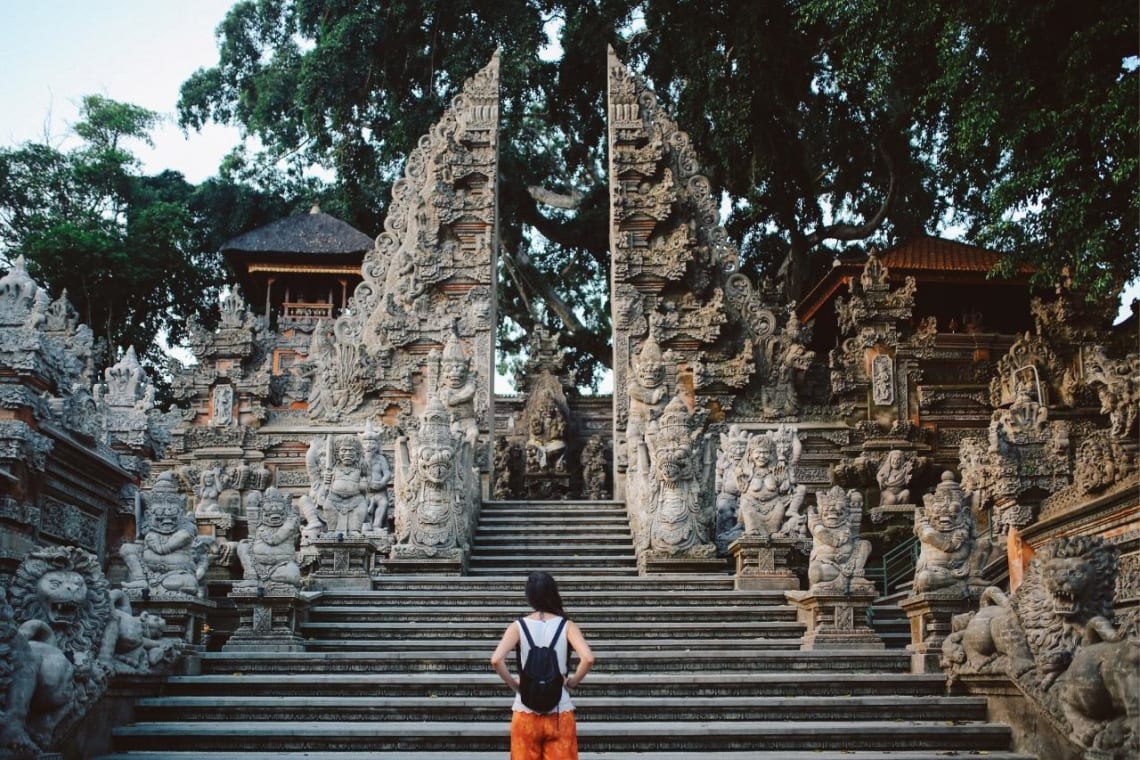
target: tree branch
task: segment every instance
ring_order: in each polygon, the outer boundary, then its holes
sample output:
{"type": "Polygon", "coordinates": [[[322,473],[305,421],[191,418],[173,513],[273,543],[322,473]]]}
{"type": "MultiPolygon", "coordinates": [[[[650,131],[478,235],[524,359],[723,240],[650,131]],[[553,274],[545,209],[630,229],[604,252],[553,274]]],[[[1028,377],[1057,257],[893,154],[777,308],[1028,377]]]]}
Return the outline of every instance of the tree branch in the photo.
{"type": "Polygon", "coordinates": [[[531,185],[527,187],[527,192],[537,203],[565,210],[576,210],[584,197],[582,193],[576,190],[572,190],[566,194],[557,193],[546,188],[531,185]]]}
{"type": "Polygon", "coordinates": [[[874,216],[861,225],[840,224],[834,224],[821,227],[806,236],[805,241],[807,249],[826,240],[841,240],[846,241],[863,239],[874,233],[884,220],[894,200],[897,187],[897,175],[895,163],[885,147],[884,140],[879,140],[878,148],[888,168],[889,176],[887,195],[874,216]]]}

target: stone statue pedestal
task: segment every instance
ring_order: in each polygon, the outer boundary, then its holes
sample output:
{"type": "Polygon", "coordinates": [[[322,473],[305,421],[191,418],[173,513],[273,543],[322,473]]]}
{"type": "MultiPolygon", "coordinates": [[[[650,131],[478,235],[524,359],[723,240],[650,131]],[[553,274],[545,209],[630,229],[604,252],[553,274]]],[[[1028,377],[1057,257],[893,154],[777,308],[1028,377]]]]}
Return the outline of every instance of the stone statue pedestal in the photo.
{"type": "Polygon", "coordinates": [[[526,498],[532,500],[564,500],[570,498],[570,475],[565,472],[526,472],[524,476],[524,482],[526,493],[526,498]]]}
{"type": "Polygon", "coordinates": [[[467,553],[459,549],[451,550],[438,556],[429,556],[423,553],[408,551],[411,547],[397,545],[392,547],[390,556],[377,562],[377,571],[386,574],[424,574],[454,576],[466,575],[467,563],[467,553]]]}
{"type": "Polygon", "coordinates": [[[871,519],[874,524],[880,524],[899,514],[909,522],[913,522],[916,506],[912,503],[906,504],[895,504],[884,506],[877,506],[870,510],[870,515],[871,519]]]}
{"type": "Polygon", "coordinates": [[[790,567],[790,556],[798,540],[792,537],[751,535],[745,534],[729,544],[728,550],[735,560],[735,586],[737,590],[777,590],[790,591],[799,590],[800,581],[790,567]]]}
{"type": "Polygon", "coordinates": [[[348,536],[325,533],[312,540],[311,545],[318,553],[317,567],[310,576],[319,587],[330,589],[371,589],[371,572],[374,556],[378,549],[378,539],[372,539],[361,536],[348,536]]]}
{"type": "Polygon", "coordinates": [[[125,590],[129,597],[133,614],[140,615],[145,611],[162,617],[165,621],[163,636],[182,639],[186,642],[190,651],[204,651],[207,618],[217,607],[216,603],[206,599],[184,595],[151,595],[148,589],[131,588],[125,590]]]}
{"type": "Polygon", "coordinates": [[[867,612],[877,595],[874,590],[853,590],[846,593],[809,591],[785,591],[785,598],[796,607],[798,620],[806,625],[807,630],[801,641],[801,650],[850,649],[862,649],[881,650],[886,648],[884,642],[867,624],[867,612]]]}
{"type": "Polygon", "coordinates": [[[678,555],[671,555],[651,550],[643,551],[638,558],[638,570],[641,575],[685,573],[719,573],[725,571],[726,563],[724,559],[717,556],[715,552],[715,546],[710,544],[705,550],[678,555]]]}
{"type": "Polygon", "coordinates": [[[971,610],[971,600],[960,591],[943,590],[916,594],[899,601],[899,605],[906,613],[910,622],[911,643],[906,647],[911,654],[911,672],[916,673],[942,673],[939,663],[943,641],[951,632],[952,616],[971,610]]]}
{"type": "Polygon", "coordinates": [[[311,599],[296,589],[279,586],[260,586],[253,582],[238,581],[228,596],[235,604],[239,617],[239,626],[221,649],[228,652],[242,651],[295,652],[304,651],[303,639],[298,632],[299,625],[304,621],[311,599]]]}

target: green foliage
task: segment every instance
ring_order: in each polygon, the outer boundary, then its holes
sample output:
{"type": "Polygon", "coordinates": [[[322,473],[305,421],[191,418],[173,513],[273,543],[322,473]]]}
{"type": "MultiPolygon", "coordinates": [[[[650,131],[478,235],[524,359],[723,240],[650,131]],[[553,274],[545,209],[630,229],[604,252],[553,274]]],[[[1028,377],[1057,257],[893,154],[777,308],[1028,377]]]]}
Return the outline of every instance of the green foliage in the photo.
{"type": "MultiPolygon", "coordinates": [[[[920,234],[964,229],[966,239],[1007,253],[1007,265],[1029,260],[1051,277],[1066,265],[1079,282],[1107,289],[1140,274],[1137,250],[1137,72],[1121,63],[1137,53],[1136,13],[1120,0],[1094,4],[1014,2],[915,5],[894,0],[758,0],[752,2],[661,0],[501,0],[242,0],[218,28],[219,64],[197,71],[182,87],[180,122],[191,128],[213,121],[240,125],[264,150],[230,156],[226,177],[257,179],[261,187],[299,198],[319,196],[322,206],[369,233],[378,232],[403,160],[468,77],[502,49],[501,215],[504,269],[499,296],[501,310],[525,330],[538,320],[563,333],[571,345],[579,382],[588,386],[609,358],[607,191],[605,172],[605,45],[644,75],[683,130],[688,131],[710,179],[730,197],[728,231],[741,244],[743,269],[757,276],[781,275],[792,298],[830,263],[837,245],[885,245],[920,234]],[[335,177],[325,186],[306,171],[317,165],[335,177]],[[550,205],[551,192],[575,202],[550,205]]],[[[500,346],[510,354],[526,342],[504,328],[500,346]]]]}
{"type": "Polygon", "coordinates": [[[141,360],[157,369],[166,360],[154,342],[160,332],[166,332],[172,345],[185,338],[188,315],[201,315],[207,323],[223,274],[217,252],[221,242],[259,219],[268,222],[286,211],[282,204],[268,202],[261,194],[213,179],[196,188],[175,171],[145,176],[129,146],[130,141],[147,141],[158,120],[156,113],[94,95],[84,99],[74,132],[83,142],[68,152],[35,142],[0,150],[0,248],[8,260],[24,254],[34,277],[54,295],[65,289],[83,321],[90,326],[106,350],[98,359],[102,366],[114,360],[113,351],[134,344],[141,360]]]}

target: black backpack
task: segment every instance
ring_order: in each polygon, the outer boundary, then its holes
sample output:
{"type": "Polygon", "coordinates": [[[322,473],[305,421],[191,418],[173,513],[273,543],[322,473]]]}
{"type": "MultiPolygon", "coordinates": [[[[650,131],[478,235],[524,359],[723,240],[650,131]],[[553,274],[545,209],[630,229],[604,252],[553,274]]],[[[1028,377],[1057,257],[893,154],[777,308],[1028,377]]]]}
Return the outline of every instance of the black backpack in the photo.
{"type": "Polygon", "coordinates": [[[561,620],[548,646],[536,646],[524,620],[520,617],[519,624],[528,642],[529,650],[526,661],[521,668],[519,693],[523,704],[535,713],[547,713],[554,709],[561,701],[564,677],[560,669],[555,647],[565,625],[566,619],[561,620]]]}

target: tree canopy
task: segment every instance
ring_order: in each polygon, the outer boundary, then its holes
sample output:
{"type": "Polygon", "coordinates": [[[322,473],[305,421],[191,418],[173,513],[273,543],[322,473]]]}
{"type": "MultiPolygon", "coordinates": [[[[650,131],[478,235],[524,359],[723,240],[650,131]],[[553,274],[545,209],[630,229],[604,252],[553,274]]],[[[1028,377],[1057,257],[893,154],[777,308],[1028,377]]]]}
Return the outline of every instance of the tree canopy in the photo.
{"type": "Polygon", "coordinates": [[[185,336],[187,315],[204,315],[207,322],[224,275],[217,252],[221,242],[251,223],[285,213],[285,207],[256,191],[214,179],[195,187],[174,171],[145,176],[129,145],[147,141],[160,117],[146,108],[89,95],[81,101],[80,120],[73,128],[80,146],[66,151],[41,142],[0,149],[0,247],[8,260],[24,254],[33,276],[56,295],[64,289],[83,321],[91,327],[100,344],[99,366],[115,361],[115,352],[133,344],[144,363],[156,368],[165,362],[155,338],[164,332],[172,345],[185,336]]]}
{"type": "MultiPolygon", "coordinates": [[[[921,6],[889,0],[759,0],[752,2],[657,0],[505,0],[490,4],[474,0],[242,0],[218,27],[219,61],[184,82],[178,111],[183,126],[200,127],[211,120],[240,126],[262,146],[258,151],[239,149],[227,161],[227,172],[295,196],[318,194],[322,207],[366,231],[378,231],[403,160],[467,78],[502,49],[502,310],[524,329],[539,321],[563,332],[574,350],[579,383],[588,384],[608,359],[607,196],[605,169],[605,46],[609,44],[646,79],[692,140],[711,180],[730,200],[726,227],[740,245],[744,272],[781,278],[792,299],[832,260],[839,246],[887,244],[919,234],[947,232],[1002,251],[1008,263],[1028,261],[1050,278],[1064,270],[1102,296],[1140,273],[1137,245],[1137,13],[1120,0],[1091,4],[1013,0],[921,6]],[[316,165],[332,174],[328,182],[305,170],[316,165]]],[[[522,338],[506,329],[501,336],[506,352],[521,348],[522,338]]]]}

